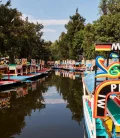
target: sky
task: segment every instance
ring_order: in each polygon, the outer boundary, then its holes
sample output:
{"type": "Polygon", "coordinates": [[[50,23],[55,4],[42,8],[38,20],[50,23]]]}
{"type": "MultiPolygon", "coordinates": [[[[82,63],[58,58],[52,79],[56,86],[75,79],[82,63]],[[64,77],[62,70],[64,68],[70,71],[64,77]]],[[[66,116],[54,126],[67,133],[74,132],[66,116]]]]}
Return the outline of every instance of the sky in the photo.
{"type": "MultiPolygon", "coordinates": [[[[13,8],[17,8],[23,15],[23,20],[26,16],[27,17],[30,19],[28,20],[35,23],[37,22],[41,23],[44,25],[44,29],[41,31],[45,32],[43,37],[46,41],[50,41],[49,40],[53,42],[58,39],[61,33],[61,32],[66,31],[64,26],[69,20],[69,16],[73,15],[75,12],[77,7],[78,9],[80,14],[86,19],[86,23],[91,23],[99,17],[99,12],[98,7],[100,0],[11,0],[11,5],[13,8]]],[[[2,0],[3,4],[4,3],[8,0],[2,0]]]]}

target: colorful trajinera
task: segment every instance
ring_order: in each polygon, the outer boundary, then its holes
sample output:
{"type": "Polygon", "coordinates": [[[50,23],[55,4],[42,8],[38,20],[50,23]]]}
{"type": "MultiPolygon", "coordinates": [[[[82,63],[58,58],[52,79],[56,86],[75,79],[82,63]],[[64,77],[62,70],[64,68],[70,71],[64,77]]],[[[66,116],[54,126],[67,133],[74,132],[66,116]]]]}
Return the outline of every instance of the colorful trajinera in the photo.
{"type": "Polygon", "coordinates": [[[83,77],[83,89],[84,93],[83,98],[83,104],[84,116],[85,124],[87,132],[89,138],[120,138],[120,44],[118,43],[115,43],[111,44],[96,44],[95,49],[97,54],[100,51],[102,51],[106,58],[102,56],[98,56],[96,57],[95,70],[83,77]]]}

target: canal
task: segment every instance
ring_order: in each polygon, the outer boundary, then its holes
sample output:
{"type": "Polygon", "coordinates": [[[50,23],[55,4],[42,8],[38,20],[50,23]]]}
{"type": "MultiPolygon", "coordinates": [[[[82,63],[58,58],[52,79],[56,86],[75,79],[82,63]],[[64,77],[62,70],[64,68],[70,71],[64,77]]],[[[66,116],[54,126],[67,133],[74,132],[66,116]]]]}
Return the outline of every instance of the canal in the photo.
{"type": "Polygon", "coordinates": [[[60,71],[54,71],[47,76],[42,78],[34,82],[28,83],[16,88],[11,88],[11,89],[0,93],[0,138],[84,138],[84,123],[83,118],[82,95],[82,85],[81,78],[79,73],[76,74],[72,72],[60,71]]]}

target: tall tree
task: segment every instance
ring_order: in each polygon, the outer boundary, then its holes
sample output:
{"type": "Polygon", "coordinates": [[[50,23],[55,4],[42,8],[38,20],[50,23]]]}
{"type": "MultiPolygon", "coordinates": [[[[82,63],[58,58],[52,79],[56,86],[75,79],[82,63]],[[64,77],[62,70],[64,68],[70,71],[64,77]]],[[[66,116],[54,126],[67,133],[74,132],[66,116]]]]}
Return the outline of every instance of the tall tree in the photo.
{"type": "Polygon", "coordinates": [[[70,22],[69,20],[68,24],[65,25],[65,27],[67,30],[68,43],[69,49],[69,58],[74,59],[76,59],[77,55],[76,54],[77,49],[79,48],[72,44],[75,43],[73,41],[76,35],[76,33],[80,32],[79,31],[84,29],[85,19],[78,13],[78,9],[77,7],[76,12],[73,16],[70,16],[70,22]]]}
{"type": "Polygon", "coordinates": [[[93,25],[92,24],[88,24],[85,26],[84,33],[84,37],[82,45],[83,49],[83,54],[86,59],[90,59],[94,58],[94,50],[95,36],[95,32],[94,34],[95,29],[93,25]]]}

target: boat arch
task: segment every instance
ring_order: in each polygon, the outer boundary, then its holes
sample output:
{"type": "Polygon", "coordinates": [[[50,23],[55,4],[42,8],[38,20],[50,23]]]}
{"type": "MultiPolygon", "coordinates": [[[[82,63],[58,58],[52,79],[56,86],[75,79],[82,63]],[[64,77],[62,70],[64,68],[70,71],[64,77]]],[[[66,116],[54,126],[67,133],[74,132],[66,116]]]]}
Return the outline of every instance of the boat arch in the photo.
{"type": "Polygon", "coordinates": [[[93,117],[96,118],[104,118],[106,117],[107,109],[107,103],[109,100],[109,96],[113,94],[120,94],[120,80],[107,80],[103,82],[96,88],[94,98],[94,108],[93,117]]]}

